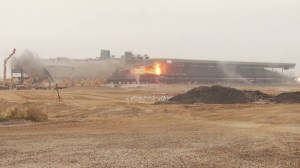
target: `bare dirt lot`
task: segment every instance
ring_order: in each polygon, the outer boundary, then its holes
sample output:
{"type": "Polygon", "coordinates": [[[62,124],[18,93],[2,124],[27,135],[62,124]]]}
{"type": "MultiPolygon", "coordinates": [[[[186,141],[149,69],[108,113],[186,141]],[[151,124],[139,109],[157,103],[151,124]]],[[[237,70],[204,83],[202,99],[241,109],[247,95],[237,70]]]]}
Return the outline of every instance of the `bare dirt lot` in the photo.
{"type": "MultiPolygon", "coordinates": [[[[172,96],[184,92],[196,86],[172,85],[151,85],[146,87],[106,88],[70,88],[61,90],[62,101],[57,101],[56,92],[52,90],[0,91],[1,107],[10,106],[21,103],[34,105],[44,110],[49,117],[49,122],[10,121],[0,123],[0,167],[273,167],[300,167],[300,104],[258,104],[218,105],[186,105],[172,104],[152,105],[155,101],[154,97],[172,96]]],[[[251,87],[235,87],[241,89],[259,90],[269,94],[277,94],[287,91],[299,91],[300,87],[251,87]]]]}

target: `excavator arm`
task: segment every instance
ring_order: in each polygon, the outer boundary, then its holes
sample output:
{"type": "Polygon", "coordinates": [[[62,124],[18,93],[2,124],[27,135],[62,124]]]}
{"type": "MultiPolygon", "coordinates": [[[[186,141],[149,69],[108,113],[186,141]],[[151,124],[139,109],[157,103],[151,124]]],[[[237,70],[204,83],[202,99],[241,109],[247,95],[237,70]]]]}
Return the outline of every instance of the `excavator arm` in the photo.
{"type": "Polygon", "coordinates": [[[9,55],[9,57],[4,60],[4,70],[3,81],[3,85],[6,85],[6,79],[7,81],[6,72],[6,65],[10,58],[15,54],[16,50],[14,47],[13,53],[9,55]]]}

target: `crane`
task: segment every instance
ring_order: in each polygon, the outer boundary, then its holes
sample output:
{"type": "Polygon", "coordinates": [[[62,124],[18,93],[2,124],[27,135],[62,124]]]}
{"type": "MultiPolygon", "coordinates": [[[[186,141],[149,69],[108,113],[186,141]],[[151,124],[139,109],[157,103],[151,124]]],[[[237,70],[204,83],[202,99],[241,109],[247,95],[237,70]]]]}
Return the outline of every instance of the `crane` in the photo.
{"type": "Polygon", "coordinates": [[[7,81],[6,76],[6,65],[9,59],[15,54],[16,50],[14,47],[12,54],[8,55],[10,56],[8,57],[4,60],[4,69],[3,82],[4,87],[6,84],[6,79],[7,81]]]}

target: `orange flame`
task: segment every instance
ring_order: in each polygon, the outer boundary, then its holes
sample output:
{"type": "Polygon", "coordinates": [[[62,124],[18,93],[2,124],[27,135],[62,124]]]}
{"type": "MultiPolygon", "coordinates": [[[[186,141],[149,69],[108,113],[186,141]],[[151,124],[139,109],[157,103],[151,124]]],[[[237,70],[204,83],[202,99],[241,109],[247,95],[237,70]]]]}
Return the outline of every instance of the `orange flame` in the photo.
{"type": "Polygon", "coordinates": [[[156,63],[158,64],[155,64],[155,74],[157,75],[161,75],[161,71],[160,64],[156,63]]]}
{"type": "MultiPolygon", "coordinates": [[[[161,64],[159,63],[155,63],[153,64],[151,65],[153,66],[149,66],[143,67],[143,73],[141,74],[148,74],[157,75],[161,75],[163,70],[161,64]]],[[[135,74],[135,72],[133,71],[130,72],[135,74]]]]}

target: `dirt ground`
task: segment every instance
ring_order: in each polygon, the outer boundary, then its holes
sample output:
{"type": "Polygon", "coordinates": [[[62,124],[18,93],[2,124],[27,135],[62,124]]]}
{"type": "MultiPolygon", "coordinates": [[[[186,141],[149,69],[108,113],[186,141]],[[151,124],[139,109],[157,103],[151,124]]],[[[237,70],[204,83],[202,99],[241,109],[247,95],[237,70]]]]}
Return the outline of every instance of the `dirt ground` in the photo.
{"type": "MultiPolygon", "coordinates": [[[[12,104],[25,103],[33,104],[44,109],[49,116],[49,122],[41,122],[13,121],[0,123],[0,167],[268,167],[272,168],[277,167],[295,168],[300,166],[300,104],[266,104],[212,105],[176,105],[172,104],[158,105],[153,105],[154,100],[148,97],[177,95],[184,92],[196,86],[188,85],[151,85],[146,87],[96,88],[70,88],[61,90],[62,101],[57,101],[55,90],[0,91],[0,98],[5,100],[12,104]]],[[[300,87],[275,87],[239,86],[238,89],[260,90],[269,94],[276,94],[288,91],[299,91],[300,87]]]]}

